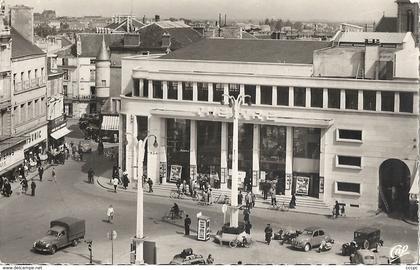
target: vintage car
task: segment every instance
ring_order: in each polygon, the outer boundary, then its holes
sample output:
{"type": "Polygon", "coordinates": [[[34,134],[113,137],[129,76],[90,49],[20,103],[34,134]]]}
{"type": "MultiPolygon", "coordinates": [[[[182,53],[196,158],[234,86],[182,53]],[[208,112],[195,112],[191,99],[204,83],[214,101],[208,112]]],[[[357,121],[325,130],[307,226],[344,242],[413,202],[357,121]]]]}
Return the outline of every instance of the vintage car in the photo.
{"type": "Polygon", "coordinates": [[[181,253],[174,256],[170,263],[170,264],[179,265],[202,265],[206,264],[206,261],[202,255],[194,254],[191,248],[187,248],[189,249],[184,249],[181,253]]]}
{"type": "Polygon", "coordinates": [[[329,242],[333,241],[332,240],[331,238],[322,228],[318,227],[309,227],[305,229],[304,229],[302,233],[297,237],[292,240],[292,247],[299,249],[303,249],[306,252],[310,251],[311,249],[315,247],[320,246],[322,241],[329,242]]]}
{"type": "Polygon", "coordinates": [[[225,243],[229,244],[229,245],[237,240],[239,235],[245,231],[245,227],[244,223],[240,222],[239,221],[238,227],[230,227],[228,223],[223,226],[221,230],[217,231],[216,235],[214,236],[215,242],[217,242],[221,245],[225,243]]]}
{"type": "Polygon", "coordinates": [[[358,250],[353,254],[350,257],[350,263],[353,264],[361,264],[372,265],[377,264],[377,258],[375,254],[372,251],[368,250],[364,249],[366,250],[358,250]]]}
{"type": "Polygon", "coordinates": [[[369,227],[365,227],[358,229],[354,232],[354,236],[353,243],[346,243],[342,245],[342,255],[347,256],[353,254],[357,250],[361,248],[366,249],[379,248],[379,246],[383,246],[383,240],[380,239],[380,230],[375,228],[369,227]]]}

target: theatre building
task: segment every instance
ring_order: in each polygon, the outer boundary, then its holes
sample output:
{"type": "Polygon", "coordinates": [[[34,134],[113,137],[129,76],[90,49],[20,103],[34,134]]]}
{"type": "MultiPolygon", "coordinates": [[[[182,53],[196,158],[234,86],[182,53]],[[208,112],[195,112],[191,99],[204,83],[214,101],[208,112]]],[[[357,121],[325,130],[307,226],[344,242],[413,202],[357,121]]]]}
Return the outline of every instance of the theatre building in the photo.
{"type": "Polygon", "coordinates": [[[148,142],[145,161],[145,173],[156,183],[170,184],[178,179],[195,179],[202,175],[209,176],[211,187],[228,191],[231,187],[232,145],[232,110],[228,105],[228,96],[249,95],[249,104],[241,105],[239,115],[239,187],[250,186],[254,192],[261,193],[261,182],[271,183],[279,195],[288,197],[295,193],[302,197],[309,197],[329,205],[333,204],[336,200],[347,205],[348,209],[375,210],[379,208],[400,209],[408,200],[408,193],[414,177],[417,154],[419,101],[418,96],[418,51],[411,33],[394,33],[344,32],[337,35],[334,42],[271,40],[207,39],[163,56],[135,56],[125,58],[122,63],[122,74],[120,124],[120,165],[127,170],[131,180],[137,176],[137,141],[149,134],[157,136],[158,147],[154,148],[152,138],[148,142]]]}

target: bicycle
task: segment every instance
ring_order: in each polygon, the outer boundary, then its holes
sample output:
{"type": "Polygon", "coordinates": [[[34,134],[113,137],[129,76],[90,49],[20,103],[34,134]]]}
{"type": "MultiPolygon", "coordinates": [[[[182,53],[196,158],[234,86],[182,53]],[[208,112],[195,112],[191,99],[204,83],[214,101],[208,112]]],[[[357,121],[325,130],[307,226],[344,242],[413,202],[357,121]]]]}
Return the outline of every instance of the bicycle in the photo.
{"type": "Polygon", "coordinates": [[[175,216],[175,214],[172,209],[168,212],[167,212],[165,216],[164,217],[164,218],[173,220],[176,219],[182,219],[184,215],[184,211],[180,209],[177,216],[176,214],[175,216]]]}
{"type": "Polygon", "coordinates": [[[170,196],[170,198],[175,199],[183,199],[185,195],[181,192],[175,191],[171,191],[170,196]]]}

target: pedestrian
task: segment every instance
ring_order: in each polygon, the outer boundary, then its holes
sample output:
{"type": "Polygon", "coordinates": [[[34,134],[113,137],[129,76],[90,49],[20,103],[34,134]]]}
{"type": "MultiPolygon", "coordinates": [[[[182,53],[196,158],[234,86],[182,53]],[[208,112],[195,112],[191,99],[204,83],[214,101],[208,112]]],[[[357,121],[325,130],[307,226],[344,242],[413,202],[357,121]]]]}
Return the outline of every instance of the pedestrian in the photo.
{"type": "Polygon", "coordinates": [[[266,195],[268,195],[267,192],[268,194],[267,189],[267,184],[265,180],[262,184],[263,193],[263,197],[265,201],[266,200],[268,196],[266,195]]]}
{"type": "Polygon", "coordinates": [[[250,235],[250,231],[252,227],[251,223],[250,222],[249,220],[248,222],[246,222],[245,226],[245,230],[246,234],[250,235]]]}
{"type": "Polygon", "coordinates": [[[182,185],[182,193],[185,194],[186,194],[186,180],[183,180],[182,185]]]}
{"type": "Polygon", "coordinates": [[[128,176],[128,175],[127,171],[124,171],[123,173],[122,180],[124,188],[125,189],[127,189],[129,181],[128,176]]]}
{"type": "Polygon", "coordinates": [[[238,199],[238,205],[241,206],[242,206],[243,196],[242,192],[240,191],[239,190],[238,199]]]}
{"type": "Polygon", "coordinates": [[[38,172],[40,181],[41,183],[42,181],[44,170],[45,169],[41,166],[39,166],[38,168],[38,172]]]}
{"type": "Polygon", "coordinates": [[[78,151],[80,159],[80,161],[83,161],[83,151],[81,147],[78,149],[78,151]]]}
{"type": "Polygon", "coordinates": [[[90,183],[94,183],[94,171],[91,167],[88,171],[88,182],[90,183]]]}
{"type": "Polygon", "coordinates": [[[268,245],[270,245],[271,240],[273,232],[272,228],[271,228],[270,224],[267,224],[267,225],[264,231],[265,233],[265,240],[268,245]]]}
{"type": "Polygon", "coordinates": [[[7,180],[6,180],[3,186],[3,194],[7,197],[9,197],[12,193],[10,182],[7,180]]]}
{"type": "Polygon", "coordinates": [[[295,194],[292,194],[291,200],[289,204],[289,208],[294,209],[296,205],[296,199],[295,194]]]}
{"type": "Polygon", "coordinates": [[[346,216],[345,211],[345,204],[342,204],[341,209],[341,216],[345,217],[346,216]]]}
{"type": "Polygon", "coordinates": [[[249,222],[250,220],[250,213],[249,208],[245,208],[243,212],[244,216],[244,220],[245,222],[249,222]]]}
{"type": "Polygon", "coordinates": [[[21,192],[25,194],[26,194],[28,187],[28,180],[27,182],[26,178],[22,178],[21,183],[20,181],[21,187],[21,192]]]}
{"type": "Polygon", "coordinates": [[[98,149],[97,147],[98,151],[98,155],[103,155],[104,148],[102,140],[100,140],[98,144],[98,149]]]}
{"type": "Polygon", "coordinates": [[[35,196],[35,192],[36,186],[35,182],[32,180],[31,181],[31,196],[35,196]]]}
{"type": "Polygon", "coordinates": [[[274,190],[271,189],[270,193],[271,197],[271,203],[273,207],[276,207],[277,205],[276,199],[276,195],[274,191],[274,190]]]}
{"type": "Polygon", "coordinates": [[[186,219],[185,217],[184,222],[185,235],[189,235],[190,234],[190,230],[191,220],[189,217],[189,215],[186,215],[186,219]]]}
{"type": "Polygon", "coordinates": [[[211,254],[209,254],[207,259],[206,262],[208,264],[213,264],[214,263],[214,259],[211,254]]]}
{"type": "Polygon", "coordinates": [[[110,205],[107,210],[107,217],[108,223],[112,223],[114,215],[114,210],[112,205],[110,205]]]}
{"type": "Polygon", "coordinates": [[[251,190],[251,195],[250,193],[251,197],[251,202],[252,208],[255,207],[256,197],[256,196],[251,190]]]}
{"type": "Polygon", "coordinates": [[[212,191],[211,187],[208,191],[207,196],[208,196],[208,200],[209,204],[212,204],[212,191]]]}
{"type": "Polygon", "coordinates": [[[5,182],[4,179],[4,177],[0,177],[0,191],[2,191],[4,182],[5,182]]]}
{"type": "Polygon", "coordinates": [[[148,181],[147,181],[149,188],[149,193],[153,193],[153,182],[150,177],[149,179],[148,177],[148,181]]]}
{"type": "Polygon", "coordinates": [[[114,192],[117,193],[117,187],[119,182],[118,178],[114,177],[112,180],[112,183],[114,188],[114,192]]]}
{"type": "Polygon", "coordinates": [[[250,204],[250,199],[249,201],[250,197],[248,196],[249,194],[249,192],[247,192],[247,194],[245,196],[245,202],[246,208],[249,208],[250,204]]]}
{"type": "Polygon", "coordinates": [[[52,181],[56,182],[56,175],[55,168],[52,168],[52,174],[51,172],[52,177],[52,181]]]}
{"type": "Polygon", "coordinates": [[[340,206],[337,200],[335,203],[334,210],[334,215],[336,219],[339,215],[340,211],[340,206]]]}
{"type": "Polygon", "coordinates": [[[181,181],[179,178],[176,183],[176,188],[177,186],[178,193],[181,193],[181,181]]]}

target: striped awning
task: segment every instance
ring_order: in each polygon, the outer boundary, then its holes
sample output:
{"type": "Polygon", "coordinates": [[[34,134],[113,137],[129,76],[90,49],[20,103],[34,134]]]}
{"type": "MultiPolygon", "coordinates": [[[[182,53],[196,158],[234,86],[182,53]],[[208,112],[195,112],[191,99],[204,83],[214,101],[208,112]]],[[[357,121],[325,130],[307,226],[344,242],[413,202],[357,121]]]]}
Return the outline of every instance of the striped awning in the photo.
{"type": "Polygon", "coordinates": [[[101,126],[101,130],[113,130],[118,131],[119,127],[119,116],[103,116],[102,124],[101,126]]]}

